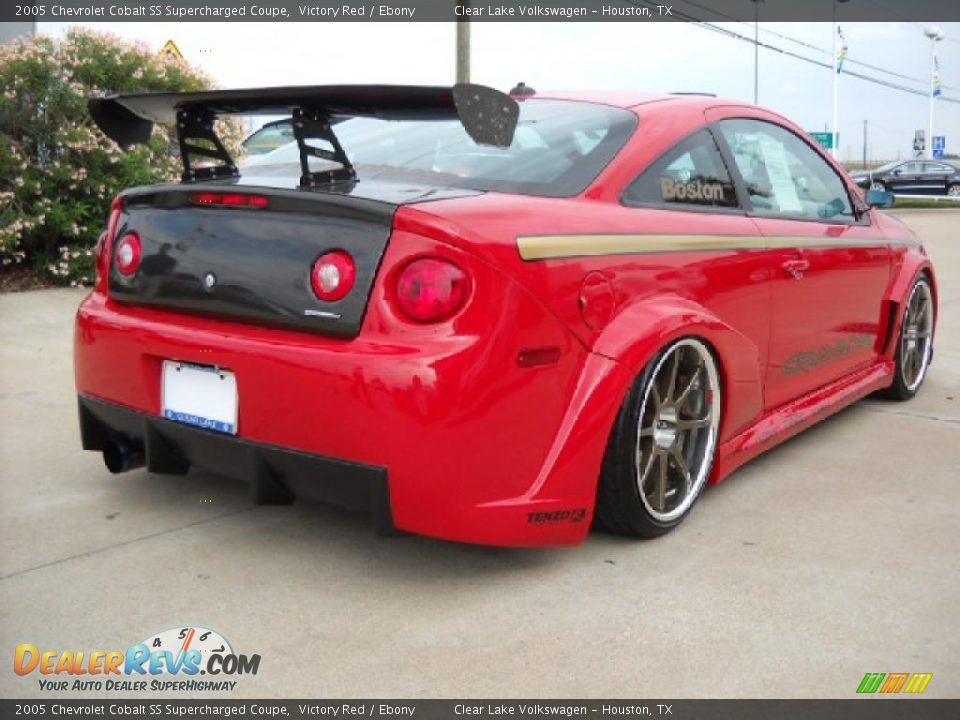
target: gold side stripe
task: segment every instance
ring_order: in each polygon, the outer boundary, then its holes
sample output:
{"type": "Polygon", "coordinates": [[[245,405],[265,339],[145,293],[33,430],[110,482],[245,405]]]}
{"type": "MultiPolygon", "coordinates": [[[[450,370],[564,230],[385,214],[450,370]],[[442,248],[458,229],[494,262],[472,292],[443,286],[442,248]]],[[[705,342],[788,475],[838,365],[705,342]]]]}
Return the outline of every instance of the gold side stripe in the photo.
{"type": "Polygon", "coordinates": [[[724,251],[745,249],[749,250],[800,247],[856,247],[875,246],[888,243],[896,245],[915,245],[912,240],[843,239],[817,236],[696,235],[609,234],[596,235],[573,235],[519,236],[516,241],[521,258],[527,261],[560,258],[625,254],[649,254],[691,251],[724,251]]]}

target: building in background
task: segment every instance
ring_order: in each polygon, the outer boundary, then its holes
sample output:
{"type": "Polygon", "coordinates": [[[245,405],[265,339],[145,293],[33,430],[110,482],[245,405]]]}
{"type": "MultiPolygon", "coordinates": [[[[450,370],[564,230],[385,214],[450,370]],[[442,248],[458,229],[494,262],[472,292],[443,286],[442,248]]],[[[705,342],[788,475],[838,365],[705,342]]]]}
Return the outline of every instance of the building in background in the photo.
{"type": "Polygon", "coordinates": [[[19,37],[32,36],[36,31],[36,21],[30,21],[28,22],[8,22],[0,23],[0,44],[5,44],[10,42],[19,37]]]}

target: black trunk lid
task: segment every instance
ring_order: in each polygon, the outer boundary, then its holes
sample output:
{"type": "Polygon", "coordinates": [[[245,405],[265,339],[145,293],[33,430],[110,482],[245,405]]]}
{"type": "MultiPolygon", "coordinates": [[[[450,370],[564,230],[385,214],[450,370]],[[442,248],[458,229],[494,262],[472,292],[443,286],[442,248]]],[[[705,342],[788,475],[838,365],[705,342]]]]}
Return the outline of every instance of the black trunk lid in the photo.
{"type": "Polygon", "coordinates": [[[394,211],[400,203],[472,193],[442,189],[385,186],[368,182],[360,193],[357,186],[338,192],[311,192],[255,186],[212,184],[157,186],[133,190],[125,195],[116,238],[135,231],[142,243],[142,260],[136,272],[128,279],[110,262],[109,292],[116,301],[269,326],[347,338],[358,335],[374,279],[389,238],[394,211]],[[352,290],[338,302],[324,302],[317,298],[311,287],[311,270],[318,257],[331,250],[345,250],[356,262],[356,279],[352,290]],[[248,193],[267,197],[267,207],[205,206],[196,203],[198,193],[248,193]]]}

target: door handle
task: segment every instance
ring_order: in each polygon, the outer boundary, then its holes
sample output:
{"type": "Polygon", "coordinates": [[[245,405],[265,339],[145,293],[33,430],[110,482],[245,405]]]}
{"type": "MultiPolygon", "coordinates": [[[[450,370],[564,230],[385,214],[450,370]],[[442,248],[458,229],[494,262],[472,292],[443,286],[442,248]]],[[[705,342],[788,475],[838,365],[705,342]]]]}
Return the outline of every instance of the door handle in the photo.
{"type": "Polygon", "coordinates": [[[788,260],[782,264],[783,269],[790,274],[796,279],[801,279],[805,271],[809,269],[810,265],[809,259],[801,258],[794,259],[788,260]]]}

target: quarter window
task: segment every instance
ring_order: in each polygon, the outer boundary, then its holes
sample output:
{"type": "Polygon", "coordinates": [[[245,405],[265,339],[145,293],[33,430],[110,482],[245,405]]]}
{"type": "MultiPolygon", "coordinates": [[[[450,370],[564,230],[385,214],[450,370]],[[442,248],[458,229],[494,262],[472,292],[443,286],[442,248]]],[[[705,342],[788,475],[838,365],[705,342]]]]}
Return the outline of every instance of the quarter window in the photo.
{"type": "Polygon", "coordinates": [[[707,130],[701,130],[672,148],[637,177],[624,193],[623,202],[632,205],[661,205],[715,208],[737,208],[736,192],[713,136],[707,130]]]}
{"type": "Polygon", "coordinates": [[[803,140],[780,126],[763,121],[739,119],[722,121],[719,125],[743,180],[755,214],[765,216],[843,222],[852,222],[854,218],[850,199],[845,183],[829,164],[803,140]]]}

